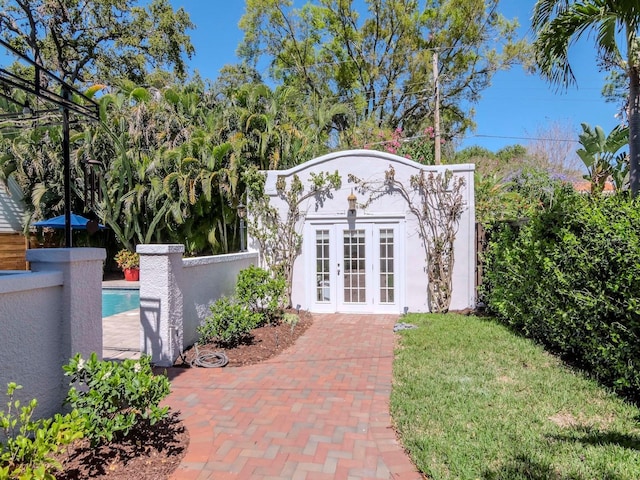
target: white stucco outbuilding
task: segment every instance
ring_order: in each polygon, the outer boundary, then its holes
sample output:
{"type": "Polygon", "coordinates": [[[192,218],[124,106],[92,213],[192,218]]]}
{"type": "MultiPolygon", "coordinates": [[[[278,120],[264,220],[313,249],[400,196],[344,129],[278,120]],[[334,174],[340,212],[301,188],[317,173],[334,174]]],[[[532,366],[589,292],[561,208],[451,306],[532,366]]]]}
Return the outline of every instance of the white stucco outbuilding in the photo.
{"type": "MultiPolygon", "coordinates": [[[[474,164],[426,166],[396,155],[370,150],[354,150],[331,153],[287,170],[266,172],[265,194],[269,195],[271,204],[280,210],[282,218],[286,217],[286,204],[278,195],[276,184],[279,176],[289,184],[294,175],[298,176],[308,191],[310,174],[340,172],[343,186],[320,204],[312,196],[301,205],[302,215],[296,228],[303,236],[301,251],[294,264],[292,305],[313,312],[389,313],[428,312],[425,254],[415,215],[410,210],[406,201],[396,192],[388,192],[373,200],[366,208],[361,208],[368,198],[347,180],[350,174],[364,181],[377,182],[384,180],[385,172],[392,166],[395,171],[395,178],[408,187],[412,176],[421,171],[443,173],[448,169],[456,177],[463,177],[465,184],[462,191],[464,206],[454,245],[455,259],[453,274],[451,310],[461,310],[475,307],[475,243],[474,164]],[[348,197],[353,192],[358,198],[356,212],[349,211],[348,197]]],[[[249,245],[257,249],[257,242],[250,238],[249,245]]]]}

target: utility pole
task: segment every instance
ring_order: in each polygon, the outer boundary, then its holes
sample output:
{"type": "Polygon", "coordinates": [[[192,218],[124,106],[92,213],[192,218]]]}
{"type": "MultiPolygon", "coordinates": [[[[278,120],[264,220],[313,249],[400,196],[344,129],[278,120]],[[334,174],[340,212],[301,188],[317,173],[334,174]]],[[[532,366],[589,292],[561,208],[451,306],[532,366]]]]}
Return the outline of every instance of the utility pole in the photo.
{"type": "Polygon", "coordinates": [[[434,159],[435,165],[441,165],[441,151],[440,128],[440,102],[439,79],[438,52],[434,49],[432,58],[433,64],[433,72],[435,92],[434,122],[434,159]]]}

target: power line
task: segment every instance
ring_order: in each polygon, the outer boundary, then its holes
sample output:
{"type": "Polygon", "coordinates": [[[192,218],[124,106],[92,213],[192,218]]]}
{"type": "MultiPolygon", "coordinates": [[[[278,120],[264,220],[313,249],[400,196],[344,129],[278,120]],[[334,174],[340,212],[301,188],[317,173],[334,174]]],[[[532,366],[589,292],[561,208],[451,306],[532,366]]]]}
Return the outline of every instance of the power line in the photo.
{"type": "MultiPolygon", "coordinates": [[[[554,138],[534,137],[512,136],[477,134],[461,136],[448,134],[449,138],[457,138],[461,140],[473,138],[491,138],[517,140],[542,141],[579,143],[579,141],[574,139],[564,139],[554,138]]],[[[429,137],[433,141],[433,134],[419,134],[404,138],[379,141],[375,142],[366,142],[365,146],[383,145],[396,142],[403,143],[408,143],[412,141],[429,137]]]]}
{"type": "Polygon", "coordinates": [[[472,134],[474,135],[462,137],[461,139],[476,138],[486,138],[509,139],[519,140],[540,141],[564,142],[579,143],[579,141],[574,139],[561,139],[555,138],[533,137],[507,136],[494,135],[482,134],[472,134]]]}

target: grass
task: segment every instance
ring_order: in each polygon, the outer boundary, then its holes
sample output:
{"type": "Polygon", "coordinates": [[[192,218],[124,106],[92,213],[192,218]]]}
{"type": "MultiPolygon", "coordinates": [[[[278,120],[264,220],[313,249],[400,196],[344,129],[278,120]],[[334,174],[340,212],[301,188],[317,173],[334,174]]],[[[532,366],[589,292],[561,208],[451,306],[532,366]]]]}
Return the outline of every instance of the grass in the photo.
{"type": "Polygon", "coordinates": [[[638,408],[625,402],[583,375],[570,369],[539,347],[490,320],[456,315],[412,315],[405,316],[402,321],[419,325],[419,329],[404,331],[396,352],[391,408],[393,418],[404,445],[419,469],[433,479],[546,479],[586,480],[591,479],[640,479],[640,417],[638,408]]]}

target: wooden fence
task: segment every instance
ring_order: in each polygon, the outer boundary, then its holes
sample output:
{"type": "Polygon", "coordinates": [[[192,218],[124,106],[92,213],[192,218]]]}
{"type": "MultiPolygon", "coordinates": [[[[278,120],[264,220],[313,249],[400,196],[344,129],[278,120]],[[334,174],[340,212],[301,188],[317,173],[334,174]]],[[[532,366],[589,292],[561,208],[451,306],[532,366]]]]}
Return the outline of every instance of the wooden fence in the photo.
{"type": "Polygon", "coordinates": [[[478,287],[483,284],[484,261],[484,254],[490,239],[491,232],[497,228],[498,230],[503,228],[507,225],[514,229],[518,230],[529,222],[529,218],[521,218],[514,220],[507,220],[501,221],[494,225],[491,230],[487,230],[479,223],[475,223],[475,232],[476,268],[475,272],[476,300],[478,297],[478,287]]]}
{"type": "Polygon", "coordinates": [[[26,259],[26,251],[28,247],[28,241],[24,235],[17,233],[0,233],[0,270],[27,270],[28,266],[26,259]]]}

